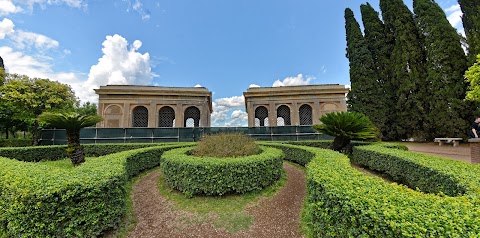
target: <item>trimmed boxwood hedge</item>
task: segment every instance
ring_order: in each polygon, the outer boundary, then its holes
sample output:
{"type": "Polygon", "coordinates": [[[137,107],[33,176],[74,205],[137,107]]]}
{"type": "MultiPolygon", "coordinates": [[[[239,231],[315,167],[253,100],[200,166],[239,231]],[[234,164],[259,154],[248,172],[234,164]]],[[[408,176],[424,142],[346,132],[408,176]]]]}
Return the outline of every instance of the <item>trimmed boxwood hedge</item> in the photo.
{"type": "Polygon", "coordinates": [[[0,139],[0,147],[21,147],[32,146],[33,142],[33,140],[31,139],[0,139]]]}
{"type": "MultiPolygon", "coordinates": [[[[307,225],[307,237],[477,237],[480,233],[480,205],[478,179],[479,167],[459,162],[449,163],[435,157],[423,158],[432,160],[428,165],[433,168],[436,162],[443,171],[451,169],[459,175],[454,177],[459,184],[467,188],[465,194],[454,197],[423,193],[395,183],[388,183],[377,177],[368,176],[358,171],[351,166],[349,158],[342,154],[329,150],[283,144],[275,144],[279,147],[287,147],[291,154],[295,156],[295,149],[300,154],[306,155],[305,151],[312,153],[312,157],[307,165],[307,196],[304,209],[304,223],[307,225]]],[[[380,145],[368,146],[385,154],[407,155],[411,157],[423,157],[417,154],[393,149],[386,149],[380,145]]],[[[354,151],[367,148],[369,147],[355,147],[354,151]]]]}
{"type": "MultiPolygon", "coordinates": [[[[68,156],[66,151],[67,147],[66,145],[55,145],[53,146],[46,146],[24,147],[18,147],[0,148],[0,156],[3,157],[15,159],[21,161],[29,162],[50,161],[59,160],[67,158],[68,156]]],[[[95,157],[102,156],[123,151],[160,145],[162,144],[142,143],[136,144],[89,144],[83,145],[86,157],[95,157]]]]}
{"type": "Polygon", "coordinates": [[[280,178],[282,169],[282,153],[279,149],[263,147],[261,154],[235,158],[221,158],[197,157],[189,155],[189,151],[194,147],[186,148],[174,149],[164,153],[161,160],[161,166],[166,183],[171,187],[176,189],[184,193],[189,197],[195,194],[214,195],[222,195],[230,193],[243,193],[264,188],[280,178]]]}
{"type": "Polygon", "coordinates": [[[182,145],[165,145],[120,152],[89,160],[80,166],[69,169],[65,169],[38,163],[29,163],[0,157],[0,236],[17,237],[91,237],[98,236],[101,232],[116,226],[125,212],[126,194],[125,186],[129,179],[142,171],[159,165],[162,153],[167,150],[180,147],[182,145]]]}

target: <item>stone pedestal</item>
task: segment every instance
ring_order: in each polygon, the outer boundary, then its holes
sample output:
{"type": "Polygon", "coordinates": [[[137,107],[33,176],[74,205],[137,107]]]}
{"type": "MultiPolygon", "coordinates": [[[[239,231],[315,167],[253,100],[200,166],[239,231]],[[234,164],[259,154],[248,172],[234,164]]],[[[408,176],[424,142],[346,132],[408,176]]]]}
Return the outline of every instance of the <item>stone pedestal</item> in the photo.
{"type": "Polygon", "coordinates": [[[474,164],[479,164],[480,162],[480,138],[472,138],[474,139],[469,139],[468,142],[470,143],[471,157],[471,163],[474,164]]]}

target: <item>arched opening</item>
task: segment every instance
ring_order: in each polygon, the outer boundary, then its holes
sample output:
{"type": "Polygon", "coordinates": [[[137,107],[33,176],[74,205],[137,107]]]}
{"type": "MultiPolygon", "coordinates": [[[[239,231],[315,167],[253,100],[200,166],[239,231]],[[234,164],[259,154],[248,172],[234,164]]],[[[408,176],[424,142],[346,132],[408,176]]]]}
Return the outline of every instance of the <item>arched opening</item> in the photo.
{"type": "Polygon", "coordinates": [[[291,125],[290,109],[287,105],[283,105],[277,108],[277,126],[287,126],[291,125]]]}
{"type": "Polygon", "coordinates": [[[174,127],[175,116],[175,112],[173,108],[168,106],[163,106],[159,111],[159,121],[158,126],[161,127],[174,127]]]}
{"type": "Polygon", "coordinates": [[[109,128],[116,128],[120,127],[120,121],[122,117],[123,114],[122,109],[120,106],[116,105],[109,105],[104,111],[104,127],[109,128]]]}
{"type": "Polygon", "coordinates": [[[149,117],[147,108],[143,106],[138,106],[133,109],[132,127],[148,127],[148,117],[149,117]]]}
{"type": "Polygon", "coordinates": [[[268,110],[267,108],[263,106],[260,106],[255,109],[255,119],[258,119],[258,126],[257,124],[257,120],[255,120],[256,125],[254,126],[259,127],[261,127],[268,126],[268,110]],[[265,123],[266,121],[267,123],[265,123]]]}
{"type": "Polygon", "coordinates": [[[200,111],[197,107],[191,106],[186,109],[184,115],[184,127],[199,127],[200,121],[200,111]],[[190,119],[192,120],[189,120],[190,119]]]}
{"type": "Polygon", "coordinates": [[[313,124],[312,117],[312,107],[306,103],[299,108],[299,111],[300,125],[311,125],[313,124]]]}

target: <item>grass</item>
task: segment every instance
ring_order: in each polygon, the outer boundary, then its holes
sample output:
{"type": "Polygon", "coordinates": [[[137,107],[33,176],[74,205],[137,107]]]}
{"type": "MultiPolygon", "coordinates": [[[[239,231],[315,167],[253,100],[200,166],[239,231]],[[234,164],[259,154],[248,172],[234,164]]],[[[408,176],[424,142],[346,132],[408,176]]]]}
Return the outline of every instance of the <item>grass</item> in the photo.
{"type": "MultiPolygon", "coordinates": [[[[63,169],[73,169],[74,167],[70,159],[60,159],[62,160],[50,161],[42,161],[37,163],[45,165],[49,166],[54,167],[55,167],[63,169]]],[[[89,158],[86,158],[86,160],[89,160],[89,158]]]]}
{"type": "Polygon", "coordinates": [[[245,208],[257,204],[260,199],[273,197],[280,188],[284,186],[287,178],[284,170],[280,179],[270,186],[260,191],[251,192],[241,195],[211,196],[195,196],[192,198],[188,198],[182,193],[172,189],[164,182],[163,177],[160,177],[158,184],[159,191],[166,198],[173,202],[175,209],[192,213],[194,215],[184,218],[181,222],[198,224],[211,222],[217,228],[223,229],[230,233],[234,233],[240,231],[248,229],[254,222],[253,217],[245,212],[245,208]]]}

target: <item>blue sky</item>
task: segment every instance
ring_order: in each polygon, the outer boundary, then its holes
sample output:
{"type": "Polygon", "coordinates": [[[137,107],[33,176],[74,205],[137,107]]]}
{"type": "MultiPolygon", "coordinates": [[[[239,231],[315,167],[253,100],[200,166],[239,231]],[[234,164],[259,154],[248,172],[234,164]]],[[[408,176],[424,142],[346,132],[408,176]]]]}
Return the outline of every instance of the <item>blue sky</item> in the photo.
{"type": "MultiPolygon", "coordinates": [[[[241,126],[247,124],[242,93],[252,86],[258,85],[263,87],[310,84],[336,84],[349,85],[348,62],[345,56],[344,8],[349,7],[355,12],[357,19],[361,23],[359,6],[367,1],[347,0],[287,0],[263,1],[245,0],[241,1],[219,0],[188,1],[184,0],[165,1],[127,0],[118,1],[104,0],[0,0],[0,56],[4,59],[7,72],[52,79],[71,85],[77,96],[83,101],[98,102],[93,89],[105,84],[131,84],[188,87],[199,85],[206,87],[214,94],[214,112],[211,119],[214,126],[241,126]]],[[[450,22],[461,31],[460,13],[456,0],[437,0],[441,7],[446,10],[450,22]]],[[[368,1],[378,10],[379,0],[368,1]]],[[[406,5],[411,8],[412,0],[405,0],[406,5]]]]}

